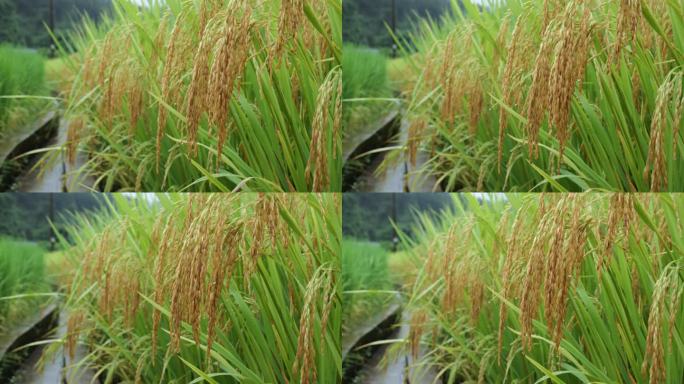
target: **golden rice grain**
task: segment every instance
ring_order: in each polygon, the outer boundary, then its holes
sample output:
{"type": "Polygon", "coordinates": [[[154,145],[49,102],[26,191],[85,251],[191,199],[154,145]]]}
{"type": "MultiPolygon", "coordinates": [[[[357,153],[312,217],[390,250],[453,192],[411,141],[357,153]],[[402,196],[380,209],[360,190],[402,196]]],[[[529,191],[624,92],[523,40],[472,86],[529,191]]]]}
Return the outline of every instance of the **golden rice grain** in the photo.
{"type": "Polygon", "coordinates": [[[249,41],[251,8],[245,5],[245,1],[234,1],[226,13],[226,20],[222,31],[223,36],[219,43],[219,48],[211,68],[208,84],[208,110],[211,122],[218,127],[218,142],[217,153],[220,158],[228,133],[227,120],[229,103],[235,87],[239,85],[239,77],[243,71],[249,56],[250,48],[250,39],[249,41]]]}
{"type": "Polygon", "coordinates": [[[275,44],[271,53],[271,58],[276,58],[280,56],[287,43],[297,40],[297,35],[303,24],[304,20],[304,4],[303,0],[282,0],[278,26],[278,39],[275,44]]]}
{"type": "Polygon", "coordinates": [[[420,352],[421,340],[424,330],[426,324],[428,320],[428,316],[427,312],[423,311],[417,311],[412,314],[410,322],[409,340],[409,344],[411,349],[411,356],[415,359],[419,358],[420,352]]]}
{"type": "MultiPolygon", "coordinates": [[[[508,300],[512,297],[514,285],[516,271],[514,270],[522,250],[526,249],[519,236],[522,232],[523,222],[523,215],[517,214],[510,235],[507,241],[507,250],[504,259],[504,264],[502,272],[502,279],[503,285],[501,295],[503,299],[508,300]]],[[[501,364],[501,354],[503,347],[503,342],[505,323],[507,316],[507,304],[502,299],[499,309],[499,321],[497,347],[498,347],[498,363],[501,364]]]]}
{"type": "Polygon", "coordinates": [[[612,61],[616,62],[619,58],[623,49],[628,45],[633,44],[637,36],[637,29],[639,25],[642,11],[641,8],[641,2],[638,0],[620,0],[620,7],[618,15],[617,35],[614,47],[612,61]]]}
{"type": "Polygon", "coordinates": [[[668,117],[670,106],[670,100],[674,97],[677,101],[681,103],[682,97],[682,73],[672,72],[658,90],[655,110],[652,121],[647,164],[644,170],[643,176],[645,181],[650,181],[650,190],[656,192],[667,189],[668,183],[668,170],[666,169],[665,154],[666,156],[665,139],[668,117]]]}
{"type": "Polygon", "coordinates": [[[186,112],[187,118],[188,146],[189,151],[194,155],[197,153],[197,135],[199,128],[200,120],[208,102],[207,91],[210,72],[209,64],[212,42],[211,34],[206,33],[203,36],[194,58],[194,65],[192,71],[192,77],[188,91],[186,112]]]}
{"type": "Polygon", "coordinates": [[[67,334],[66,338],[65,349],[68,355],[73,360],[75,356],[78,339],[80,335],[84,328],[85,316],[84,312],[79,311],[69,314],[67,321],[67,334]]]}
{"type": "Polygon", "coordinates": [[[524,18],[519,18],[514,27],[511,41],[507,47],[508,55],[503,74],[502,86],[503,100],[503,104],[500,108],[499,117],[499,128],[497,160],[498,166],[498,172],[501,173],[501,165],[503,157],[503,153],[504,139],[507,126],[507,111],[504,105],[510,105],[512,101],[512,96],[514,91],[513,82],[514,71],[518,64],[519,59],[518,52],[521,38],[523,22],[524,18]]]}
{"type": "Polygon", "coordinates": [[[538,139],[539,133],[545,114],[548,103],[549,93],[548,83],[551,75],[551,65],[550,56],[552,52],[555,41],[553,28],[547,28],[541,45],[537,54],[533,76],[532,84],[528,94],[526,111],[527,122],[525,127],[528,137],[528,145],[529,155],[534,158],[537,158],[539,153],[538,144],[538,139]]]}
{"type": "Polygon", "coordinates": [[[311,152],[306,167],[305,171],[307,183],[312,183],[312,191],[325,191],[330,187],[330,182],[328,168],[328,158],[330,150],[326,146],[326,136],[330,130],[331,125],[339,124],[338,116],[330,116],[330,106],[332,102],[337,103],[334,99],[338,96],[341,79],[340,71],[335,71],[329,77],[320,87],[316,101],[317,108],[313,120],[310,146],[311,152]]]}
{"type": "Polygon", "coordinates": [[[408,157],[409,162],[412,166],[416,166],[417,158],[418,149],[419,145],[423,138],[424,133],[427,129],[427,121],[422,118],[418,118],[411,123],[409,127],[408,134],[408,143],[407,141],[408,157]]]}
{"type": "Polygon", "coordinates": [[[560,147],[559,152],[559,166],[562,161],[565,147],[569,138],[568,125],[570,110],[570,105],[577,83],[581,79],[576,76],[584,75],[586,62],[577,59],[587,57],[589,33],[589,8],[585,7],[580,25],[576,26],[577,15],[580,11],[577,5],[568,6],[563,18],[556,58],[551,71],[551,76],[549,80],[550,97],[549,101],[550,119],[556,129],[560,147]]]}
{"type": "Polygon", "coordinates": [[[544,277],[545,259],[545,246],[552,234],[549,230],[549,226],[553,224],[553,216],[555,210],[543,216],[538,223],[537,230],[532,243],[523,280],[522,295],[520,303],[521,319],[521,339],[522,345],[525,350],[529,350],[532,346],[532,323],[536,316],[540,301],[541,283],[544,277]]]}
{"type": "MultiPolygon", "coordinates": [[[[179,67],[178,63],[182,57],[182,48],[185,34],[183,28],[187,19],[187,14],[184,10],[178,16],[175,21],[168,43],[166,51],[166,55],[161,82],[161,99],[166,103],[171,103],[171,96],[172,90],[175,86],[174,84],[179,67]]],[[[156,170],[159,171],[161,152],[161,145],[165,132],[168,115],[168,109],[161,103],[159,103],[157,125],[156,148],[156,170]]]]}
{"type": "Polygon", "coordinates": [[[322,293],[325,300],[326,297],[325,292],[331,288],[326,288],[330,283],[331,277],[329,271],[320,268],[306,286],[305,293],[304,303],[300,320],[299,331],[299,335],[297,343],[297,351],[295,360],[293,364],[292,371],[295,376],[299,376],[302,384],[317,383],[317,369],[314,360],[314,356],[316,352],[314,349],[314,321],[316,321],[316,301],[322,293]]]}

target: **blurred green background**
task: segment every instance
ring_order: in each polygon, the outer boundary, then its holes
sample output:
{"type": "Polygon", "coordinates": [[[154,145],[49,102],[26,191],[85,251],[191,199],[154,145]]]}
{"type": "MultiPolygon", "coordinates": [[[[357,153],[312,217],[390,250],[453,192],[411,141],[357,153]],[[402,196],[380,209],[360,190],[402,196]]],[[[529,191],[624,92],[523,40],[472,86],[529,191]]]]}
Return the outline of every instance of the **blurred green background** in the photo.
{"type": "Polygon", "coordinates": [[[52,194],[30,193],[1,193],[0,198],[0,238],[7,237],[26,240],[46,244],[50,242],[51,230],[49,218],[53,218],[55,226],[58,231],[69,222],[71,213],[96,210],[104,207],[106,195],[102,194],[78,193],[58,193],[52,194]]]}
{"type": "MultiPolygon", "coordinates": [[[[343,0],[343,37],[345,43],[352,43],[356,45],[363,45],[376,48],[391,48],[393,43],[392,38],[385,24],[391,25],[392,13],[392,0],[343,0]]],[[[450,8],[450,0],[396,0],[397,33],[404,36],[411,28],[412,21],[419,17],[427,17],[438,18],[450,8]]]]}
{"type": "Polygon", "coordinates": [[[416,224],[414,212],[418,211],[435,215],[446,209],[453,209],[453,199],[452,195],[441,193],[345,193],[343,197],[343,237],[382,243],[389,250],[395,233],[391,224],[392,220],[404,231],[410,234],[412,226],[416,224]]]}
{"type": "MultiPolygon", "coordinates": [[[[0,43],[6,43],[34,48],[50,47],[52,40],[46,27],[50,22],[50,0],[0,0],[0,43]]],[[[58,36],[62,35],[72,29],[81,19],[83,15],[87,15],[94,20],[99,20],[105,12],[112,11],[112,0],[53,0],[55,29],[58,36]]]]}

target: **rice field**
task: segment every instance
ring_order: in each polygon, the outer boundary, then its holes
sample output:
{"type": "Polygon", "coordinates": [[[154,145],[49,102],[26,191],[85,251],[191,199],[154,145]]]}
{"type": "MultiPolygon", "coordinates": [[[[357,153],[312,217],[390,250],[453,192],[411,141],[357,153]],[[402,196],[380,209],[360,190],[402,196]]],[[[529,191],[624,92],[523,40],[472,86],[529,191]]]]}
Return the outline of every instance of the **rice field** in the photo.
{"type": "Polygon", "coordinates": [[[0,45],[0,140],[5,139],[21,128],[31,123],[38,118],[40,113],[47,109],[48,102],[44,99],[36,99],[35,96],[42,97],[47,96],[47,88],[45,81],[44,60],[40,54],[27,49],[17,48],[7,45],[0,45]]]}
{"type": "MultiPolygon", "coordinates": [[[[112,10],[96,22],[86,17],[69,34],[55,39],[58,56],[47,61],[36,51],[0,45],[0,142],[51,107],[59,117],[15,155],[10,184],[34,173],[65,189],[68,181],[106,194],[60,199],[5,195],[0,235],[0,379],[18,384],[43,366],[62,382],[135,383],[208,384],[449,383],[590,383],[683,384],[684,375],[684,193],[684,120],[684,0],[463,0],[424,2],[411,33],[404,33],[406,9],[421,2],[354,5],[360,18],[393,10],[402,16],[395,38],[400,57],[387,58],[388,47],[374,49],[342,42],[342,0],[113,0],[112,10]],[[344,190],[467,192],[450,194],[340,194],[344,190]],[[449,2],[450,12],[427,11],[449,2]]],[[[359,36],[365,36],[362,23],[351,21],[359,36]]]]}
{"type": "Polygon", "coordinates": [[[23,320],[35,314],[49,300],[44,296],[38,296],[50,292],[49,280],[45,271],[44,258],[45,251],[39,246],[31,243],[4,238],[0,238],[0,338],[23,320]]]}
{"type": "Polygon", "coordinates": [[[489,382],[494,383],[527,382],[582,383],[591,382],[654,383],[680,383],[684,375],[684,339],[682,298],[684,287],[683,196],[667,194],[509,194],[504,195],[468,196],[466,207],[460,198],[453,198],[457,209],[438,218],[421,217],[417,222],[413,237],[402,236],[403,245],[417,273],[405,290],[406,310],[412,313],[409,336],[401,346],[415,358],[412,373],[434,369],[445,382],[489,382]]]}
{"type": "Polygon", "coordinates": [[[65,118],[70,121],[68,144],[63,149],[72,160],[77,151],[85,152],[90,160],[78,173],[96,178],[98,189],[105,191],[227,191],[236,190],[269,191],[340,191],[341,176],[340,135],[342,114],[341,57],[341,0],[308,1],[254,0],[206,1],[146,0],[141,8],[129,0],[116,0],[114,16],[97,25],[88,21],[60,49],[68,83],[64,96],[66,107],[65,118]]]}
{"type": "Polygon", "coordinates": [[[399,42],[411,73],[411,86],[402,93],[411,125],[408,144],[403,148],[412,159],[417,151],[425,151],[431,158],[417,173],[434,176],[445,191],[584,191],[588,190],[640,192],[655,191],[684,191],[684,180],[681,176],[684,148],[681,129],[683,97],[682,79],[684,16],[680,3],[675,1],[559,0],[530,1],[520,0],[475,2],[464,0],[453,4],[451,12],[438,20],[418,20],[415,32],[399,42]]]}
{"type": "Polygon", "coordinates": [[[344,116],[344,129],[343,133],[345,137],[366,133],[366,130],[391,110],[394,105],[387,70],[387,60],[381,52],[369,48],[346,44],[343,50],[343,70],[344,74],[343,97],[345,101],[344,116]]]}
{"type": "Polygon", "coordinates": [[[344,320],[343,331],[348,331],[368,320],[372,315],[388,305],[394,298],[392,282],[388,267],[389,254],[380,244],[349,239],[344,239],[342,246],[342,291],[344,295],[342,316],[344,320]]]}
{"type": "Polygon", "coordinates": [[[66,334],[51,349],[64,348],[72,360],[76,371],[93,370],[100,382],[231,383],[336,383],[341,377],[340,337],[341,309],[337,283],[340,268],[338,256],[341,241],[340,202],[337,196],[310,194],[160,194],[153,198],[132,198],[116,194],[109,201],[110,208],[95,215],[77,215],[63,242],[63,269],[71,272],[60,279],[64,296],[63,311],[68,314],[66,334]]]}

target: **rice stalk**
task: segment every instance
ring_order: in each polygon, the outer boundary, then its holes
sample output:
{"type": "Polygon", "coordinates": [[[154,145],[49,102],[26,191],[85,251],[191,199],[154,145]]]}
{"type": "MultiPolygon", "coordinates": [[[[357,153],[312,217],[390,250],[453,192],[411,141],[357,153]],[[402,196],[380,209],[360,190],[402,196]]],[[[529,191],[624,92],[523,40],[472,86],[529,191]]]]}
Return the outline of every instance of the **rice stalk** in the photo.
{"type": "Polygon", "coordinates": [[[109,201],[109,208],[94,215],[78,215],[69,229],[71,242],[63,239],[76,261],[68,285],[63,286],[66,297],[65,309],[70,315],[68,330],[63,341],[71,353],[78,346],[88,351],[73,367],[95,367],[101,380],[106,375],[114,375],[124,380],[143,382],[175,381],[185,382],[220,373],[215,379],[219,383],[256,382],[297,382],[338,381],[341,374],[341,362],[339,353],[340,309],[336,278],[339,268],[334,256],[339,250],[339,208],[333,196],[257,194],[182,195],[178,194],[157,195],[154,203],[115,195],[109,201]]]}
{"type": "Polygon", "coordinates": [[[412,315],[405,351],[414,357],[408,372],[427,366],[435,366],[439,378],[451,382],[460,381],[501,382],[552,379],[569,383],[594,382],[677,383],[684,372],[681,356],[682,295],[683,291],[681,225],[682,197],[674,194],[633,195],[621,194],[573,195],[506,194],[480,201],[474,196],[454,196],[455,211],[435,217],[420,214],[412,239],[402,232],[401,238],[416,270],[415,281],[405,285],[406,308],[412,315]]]}

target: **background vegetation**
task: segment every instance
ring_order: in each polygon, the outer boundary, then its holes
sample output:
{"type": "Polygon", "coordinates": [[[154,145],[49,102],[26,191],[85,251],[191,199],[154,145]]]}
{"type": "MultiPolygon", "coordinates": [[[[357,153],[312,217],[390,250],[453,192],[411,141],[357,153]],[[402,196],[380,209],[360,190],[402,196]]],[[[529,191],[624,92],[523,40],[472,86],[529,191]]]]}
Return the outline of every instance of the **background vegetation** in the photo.
{"type": "Polygon", "coordinates": [[[345,102],[343,112],[343,123],[345,128],[343,133],[346,137],[358,133],[359,129],[373,123],[378,119],[382,118],[383,114],[388,112],[394,104],[388,99],[393,97],[391,90],[388,83],[387,64],[386,57],[381,53],[368,48],[347,44],[343,48],[342,68],[344,73],[343,92],[343,98],[345,102]]]}
{"type": "Polygon", "coordinates": [[[13,129],[18,128],[30,123],[40,111],[45,109],[49,103],[45,100],[26,98],[4,98],[2,97],[46,96],[48,92],[45,82],[45,75],[44,60],[42,56],[35,52],[20,48],[16,48],[5,44],[0,44],[0,140],[13,133],[13,129]]]}
{"type": "Polygon", "coordinates": [[[13,240],[6,238],[0,238],[0,337],[18,323],[28,317],[36,314],[40,306],[48,300],[44,297],[31,296],[31,294],[39,294],[46,293],[51,290],[45,273],[44,256],[45,251],[39,246],[31,243],[13,240]]]}
{"type": "MultiPolygon", "coordinates": [[[[0,43],[8,43],[35,48],[41,48],[49,47],[53,41],[47,30],[50,18],[48,0],[0,0],[0,43]]],[[[86,15],[95,21],[99,21],[104,13],[112,11],[112,0],[54,0],[55,20],[55,32],[60,36],[67,34],[80,24],[81,18],[86,15]]]]}
{"type": "Polygon", "coordinates": [[[104,207],[105,201],[104,195],[84,193],[74,193],[64,194],[60,193],[50,194],[18,193],[1,193],[0,199],[0,237],[8,237],[36,242],[49,242],[51,234],[51,227],[48,220],[51,213],[51,204],[54,217],[54,224],[58,230],[63,231],[70,222],[71,213],[76,213],[86,211],[95,211],[104,207]]]}
{"type": "MultiPolygon", "coordinates": [[[[343,18],[345,43],[350,43],[377,48],[391,48],[394,42],[385,24],[391,25],[391,0],[378,0],[374,1],[356,0],[346,0],[342,3],[344,7],[343,18]]],[[[437,19],[450,8],[450,0],[396,0],[397,12],[397,30],[399,35],[404,35],[411,30],[412,21],[419,17],[431,17],[437,19]]]]}
{"type": "Polygon", "coordinates": [[[388,269],[388,252],[380,244],[369,242],[345,239],[342,244],[341,264],[342,268],[342,285],[341,289],[344,293],[343,302],[343,331],[352,330],[360,324],[362,324],[383,308],[386,304],[395,299],[395,295],[387,292],[394,289],[388,269]]]}
{"type": "Polygon", "coordinates": [[[415,212],[421,211],[427,214],[437,214],[452,207],[452,200],[448,195],[442,194],[423,193],[401,194],[347,193],[343,195],[343,232],[346,237],[362,240],[391,243],[394,235],[394,230],[390,222],[394,219],[398,227],[410,234],[415,212]]]}

